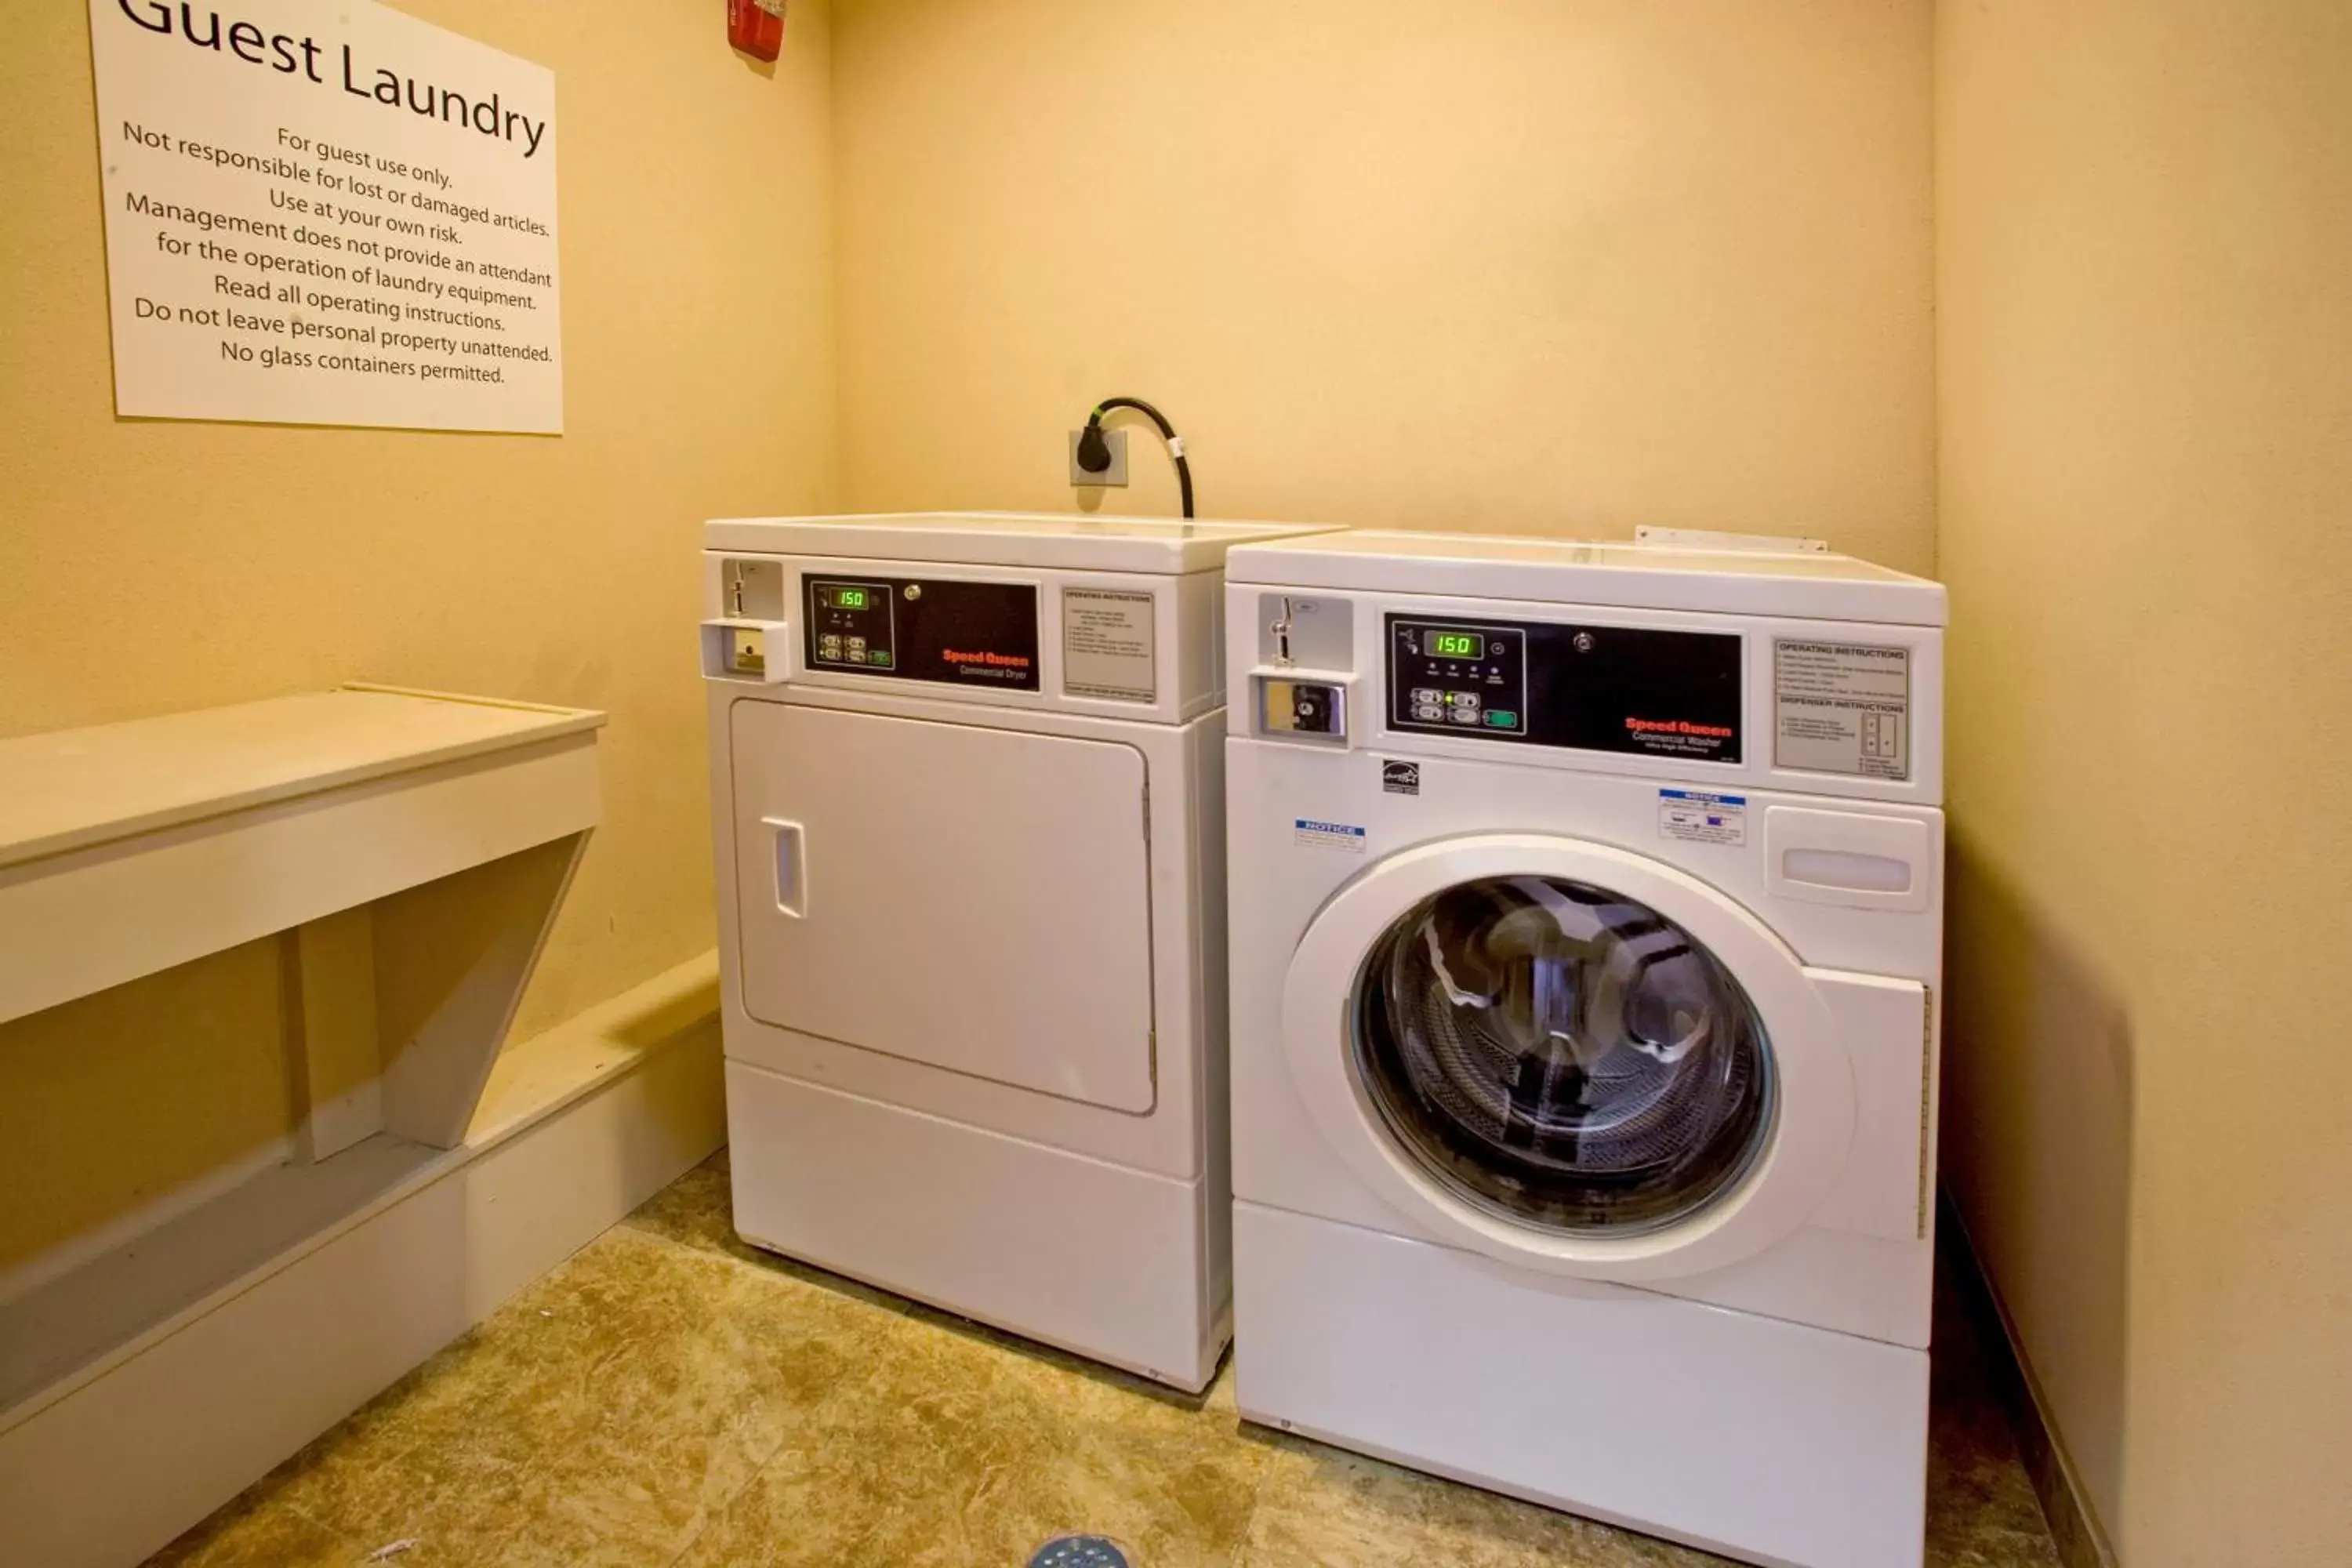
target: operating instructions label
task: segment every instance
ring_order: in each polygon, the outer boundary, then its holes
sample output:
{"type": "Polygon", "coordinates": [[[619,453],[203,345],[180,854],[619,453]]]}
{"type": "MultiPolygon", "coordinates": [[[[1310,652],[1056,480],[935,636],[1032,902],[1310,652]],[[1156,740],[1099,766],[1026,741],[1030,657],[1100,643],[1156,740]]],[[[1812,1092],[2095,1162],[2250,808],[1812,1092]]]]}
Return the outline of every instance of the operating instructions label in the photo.
{"type": "Polygon", "coordinates": [[[1775,640],[1776,763],[1783,768],[1901,781],[1909,778],[1910,651],[1907,647],[1788,639],[1775,640]]]}
{"type": "Polygon", "coordinates": [[[135,416],[553,434],[563,429],[557,234],[555,79],[551,71],[368,0],[237,0],[195,7],[152,0],[89,0],[117,413],[135,416]]]}
{"type": "Polygon", "coordinates": [[[1062,591],[1064,690],[1068,695],[1147,704],[1156,701],[1154,595],[1149,592],[1066,588],[1062,591]]]}

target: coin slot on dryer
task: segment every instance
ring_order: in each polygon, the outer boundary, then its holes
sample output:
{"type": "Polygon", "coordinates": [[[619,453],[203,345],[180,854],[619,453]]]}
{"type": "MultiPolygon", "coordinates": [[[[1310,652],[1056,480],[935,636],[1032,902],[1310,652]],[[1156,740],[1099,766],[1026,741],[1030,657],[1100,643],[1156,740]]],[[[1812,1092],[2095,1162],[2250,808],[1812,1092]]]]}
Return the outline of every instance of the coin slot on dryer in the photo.
{"type": "Polygon", "coordinates": [[[782,562],[772,559],[726,557],[720,561],[720,593],[724,616],[734,621],[780,622],[784,616],[785,597],[782,562]]]}

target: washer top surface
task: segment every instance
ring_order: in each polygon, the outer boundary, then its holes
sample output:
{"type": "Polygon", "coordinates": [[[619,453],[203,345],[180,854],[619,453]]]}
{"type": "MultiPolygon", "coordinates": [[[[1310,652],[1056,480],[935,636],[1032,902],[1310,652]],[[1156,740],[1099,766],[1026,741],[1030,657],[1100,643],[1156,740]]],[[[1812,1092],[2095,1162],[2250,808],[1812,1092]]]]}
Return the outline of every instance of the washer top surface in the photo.
{"type": "Polygon", "coordinates": [[[705,525],[705,548],[772,554],[1107,571],[1173,575],[1216,570],[1236,545],[1310,536],[1335,525],[1068,514],[977,512],[850,514],[788,518],[714,520],[705,525]]]}
{"type": "Polygon", "coordinates": [[[1255,542],[1235,549],[1225,564],[1230,583],[1308,589],[1396,593],[1643,608],[1761,614],[1898,625],[1944,626],[1948,618],[1943,585],[1846,555],[1797,550],[1709,549],[1660,544],[1365,530],[1255,542]]]}

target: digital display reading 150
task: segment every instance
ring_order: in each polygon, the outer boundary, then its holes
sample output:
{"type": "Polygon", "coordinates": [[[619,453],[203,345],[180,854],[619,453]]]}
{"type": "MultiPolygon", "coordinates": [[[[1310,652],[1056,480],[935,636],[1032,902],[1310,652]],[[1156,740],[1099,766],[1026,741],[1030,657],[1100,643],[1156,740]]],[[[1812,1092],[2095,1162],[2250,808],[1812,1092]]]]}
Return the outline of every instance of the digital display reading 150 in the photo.
{"type": "Polygon", "coordinates": [[[1484,639],[1481,634],[1462,631],[1431,630],[1425,634],[1424,653],[1428,658],[1475,658],[1482,653],[1484,639]]]}
{"type": "Polygon", "coordinates": [[[824,600],[830,607],[856,610],[866,608],[868,604],[868,591],[862,587],[827,587],[823,592],[824,600]]]}

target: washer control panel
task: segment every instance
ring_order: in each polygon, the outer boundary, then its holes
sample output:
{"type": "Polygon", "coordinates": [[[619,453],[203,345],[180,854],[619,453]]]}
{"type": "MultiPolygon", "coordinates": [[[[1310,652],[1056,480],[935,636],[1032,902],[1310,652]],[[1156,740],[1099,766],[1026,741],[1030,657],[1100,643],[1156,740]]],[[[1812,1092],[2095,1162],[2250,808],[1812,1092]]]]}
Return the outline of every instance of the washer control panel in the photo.
{"type": "Polygon", "coordinates": [[[1527,733],[1528,635],[1525,627],[1486,624],[1424,621],[1391,616],[1391,724],[1394,729],[1523,736],[1527,733]]]}
{"type": "Polygon", "coordinates": [[[1389,730],[1392,732],[1450,736],[1549,747],[1733,763],[1742,761],[1742,680],[1744,641],[1740,635],[1637,626],[1389,615],[1386,618],[1389,730]]]}

